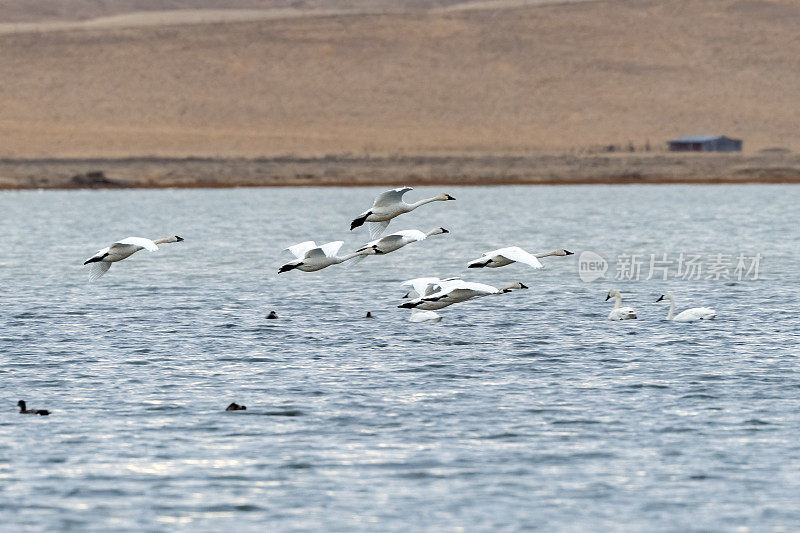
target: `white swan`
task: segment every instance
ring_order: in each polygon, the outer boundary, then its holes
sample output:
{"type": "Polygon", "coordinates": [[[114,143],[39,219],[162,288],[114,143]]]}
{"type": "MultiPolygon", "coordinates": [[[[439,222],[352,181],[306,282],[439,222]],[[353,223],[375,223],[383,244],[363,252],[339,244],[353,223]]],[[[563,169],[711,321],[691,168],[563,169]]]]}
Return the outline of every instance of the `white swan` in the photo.
{"type": "Polygon", "coordinates": [[[428,311],[413,309],[410,316],[409,321],[414,322],[440,322],[442,319],[441,315],[440,315],[434,311],[428,311]]]}
{"type": "Polygon", "coordinates": [[[84,262],[84,265],[91,264],[90,279],[95,280],[104,275],[109,269],[112,263],[120,261],[143,249],[146,249],[152,252],[158,250],[158,244],[181,242],[185,239],[178,236],[173,236],[154,240],[138,237],[128,237],[114,243],[108,247],[100,250],[84,262]]]}
{"type": "Polygon", "coordinates": [[[332,265],[338,264],[353,258],[359,254],[352,253],[340,257],[336,255],[344,242],[342,241],[335,241],[319,246],[313,241],[307,241],[289,247],[285,249],[291,252],[296,258],[296,259],[280,267],[279,273],[281,273],[295,269],[307,272],[312,272],[320,270],[332,265]]]}
{"type": "Polygon", "coordinates": [[[441,290],[441,282],[460,280],[460,277],[454,277],[442,279],[435,277],[422,277],[405,281],[400,285],[412,287],[407,294],[402,297],[407,298],[415,299],[421,296],[427,296],[441,290]]]}
{"type": "Polygon", "coordinates": [[[467,301],[476,298],[490,295],[507,293],[516,290],[529,288],[522,283],[518,282],[496,287],[480,283],[470,282],[458,279],[454,280],[441,281],[433,286],[434,292],[430,292],[426,287],[426,295],[421,296],[397,306],[403,308],[427,310],[438,310],[453,304],[467,301]]]}
{"type": "Polygon", "coordinates": [[[355,252],[363,257],[370,255],[381,255],[393,252],[411,243],[423,240],[433,235],[449,233],[445,228],[439,227],[425,233],[419,230],[407,230],[399,231],[375,240],[369,242],[364,245],[355,252]]]}
{"type": "Polygon", "coordinates": [[[667,316],[667,320],[685,322],[701,320],[708,320],[716,318],[716,313],[713,309],[704,307],[691,308],[683,311],[676,316],[674,314],[675,308],[674,299],[670,291],[658,297],[657,303],[667,298],[670,302],[670,308],[667,316]]]}
{"type": "Polygon", "coordinates": [[[610,313],[608,318],[615,321],[619,320],[634,319],[638,319],[632,307],[627,306],[625,307],[621,307],[622,295],[617,289],[613,289],[608,292],[606,301],[615,296],[615,302],[614,307],[610,313]]]}
{"type": "Polygon", "coordinates": [[[414,189],[410,187],[402,187],[383,192],[377,196],[371,208],[363,213],[353,220],[350,227],[351,231],[356,228],[361,226],[366,222],[371,222],[376,223],[369,226],[370,234],[371,238],[375,239],[383,232],[388,225],[391,219],[400,215],[411,211],[422,205],[436,201],[441,201],[456,200],[452,196],[445,194],[430,198],[421,200],[410,204],[402,200],[403,195],[407,192],[414,189]]]}
{"type": "Polygon", "coordinates": [[[468,268],[485,268],[483,267],[495,268],[505,266],[517,262],[526,264],[536,269],[541,269],[543,266],[537,257],[518,247],[508,247],[486,252],[479,258],[468,263],[468,268]]]}

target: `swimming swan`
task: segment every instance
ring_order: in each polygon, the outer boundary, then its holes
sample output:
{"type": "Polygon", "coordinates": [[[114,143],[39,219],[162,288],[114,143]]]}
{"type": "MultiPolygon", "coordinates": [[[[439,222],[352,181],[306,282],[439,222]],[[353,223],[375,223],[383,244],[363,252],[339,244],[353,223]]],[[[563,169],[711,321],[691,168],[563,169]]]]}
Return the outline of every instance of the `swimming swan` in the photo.
{"type": "Polygon", "coordinates": [[[429,310],[438,310],[453,304],[467,301],[476,298],[485,296],[505,293],[520,289],[527,289],[528,287],[519,282],[496,287],[480,283],[468,282],[458,279],[432,283],[433,287],[426,287],[425,291],[426,295],[416,298],[397,307],[403,308],[429,310]]]}
{"type": "Polygon", "coordinates": [[[439,227],[425,233],[419,230],[405,230],[396,232],[376,240],[370,241],[354,252],[363,257],[370,255],[381,255],[393,252],[411,243],[423,240],[433,235],[450,233],[445,228],[439,227]]]}
{"type": "Polygon", "coordinates": [[[84,265],[88,264],[92,264],[90,275],[90,280],[95,280],[104,275],[110,267],[111,263],[120,261],[143,249],[146,249],[152,252],[158,250],[158,244],[181,242],[185,239],[178,236],[173,236],[154,240],[138,237],[129,237],[116,242],[106,248],[100,250],[95,254],[84,262],[84,265]]]}
{"type": "Polygon", "coordinates": [[[445,194],[430,198],[421,200],[410,204],[403,201],[402,198],[406,192],[413,190],[411,187],[402,187],[383,192],[377,196],[371,208],[360,215],[352,221],[350,229],[352,230],[363,225],[366,222],[372,222],[376,223],[369,226],[370,234],[371,238],[376,239],[385,229],[388,225],[390,220],[400,215],[411,211],[422,205],[436,201],[441,201],[456,200],[452,196],[445,194]]]}
{"type": "Polygon", "coordinates": [[[280,273],[296,269],[306,272],[312,272],[320,270],[332,265],[338,264],[353,258],[360,254],[354,253],[349,254],[340,257],[336,255],[343,244],[343,241],[335,241],[319,246],[313,241],[308,241],[285,248],[298,258],[280,267],[279,272],[280,273]]]}
{"type": "MultiPolygon", "coordinates": [[[[468,264],[468,268],[485,268],[483,267],[495,268],[505,266],[517,262],[526,264],[536,269],[544,268],[537,257],[518,247],[507,247],[487,252],[486,252],[478,259],[472,261],[468,264]]],[[[557,255],[552,251],[550,254],[543,254],[543,256],[548,255],[557,255]]]]}
{"type": "Polygon", "coordinates": [[[716,318],[716,312],[712,309],[704,307],[691,308],[683,311],[676,316],[674,316],[674,312],[675,308],[674,299],[671,293],[668,292],[658,298],[657,303],[667,298],[670,302],[670,308],[667,316],[667,320],[686,322],[701,320],[708,320],[716,318]]]}
{"type": "Polygon", "coordinates": [[[622,298],[621,294],[617,289],[613,289],[608,292],[606,301],[615,296],[615,302],[614,307],[610,313],[608,319],[616,321],[630,319],[638,319],[633,308],[628,306],[624,307],[620,307],[622,298]]]}

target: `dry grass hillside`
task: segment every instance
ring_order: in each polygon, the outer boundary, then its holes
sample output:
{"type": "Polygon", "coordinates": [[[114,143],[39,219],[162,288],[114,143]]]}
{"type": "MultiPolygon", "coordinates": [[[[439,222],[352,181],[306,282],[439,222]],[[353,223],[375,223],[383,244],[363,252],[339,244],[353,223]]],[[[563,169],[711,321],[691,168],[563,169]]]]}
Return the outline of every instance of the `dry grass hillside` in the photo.
{"type": "MultiPolygon", "coordinates": [[[[70,30],[8,32],[0,35],[0,157],[85,157],[164,156],[251,157],[289,154],[312,156],[327,154],[523,154],[567,152],[577,147],[650,142],[657,146],[677,134],[716,132],[743,138],[748,152],[777,145],[800,151],[800,2],[793,0],[611,0],[594,2],[500,8],[488,1],[484,9],[272,18],[199,24],[113,25],[70,30]]],[[[254,0],[233,7],[264,7],[254,0]]]]}

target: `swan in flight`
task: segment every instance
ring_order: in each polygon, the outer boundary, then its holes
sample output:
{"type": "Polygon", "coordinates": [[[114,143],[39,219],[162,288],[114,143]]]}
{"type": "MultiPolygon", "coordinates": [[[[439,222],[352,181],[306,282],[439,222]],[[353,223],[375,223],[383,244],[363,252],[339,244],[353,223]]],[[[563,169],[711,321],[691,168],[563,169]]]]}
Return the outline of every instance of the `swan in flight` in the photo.
{"type": "Polygon", "coordinates": [[[105,248],[100,250],[84,262],[84,265],[91,264],[90,280],[95,280],[104,275],[110,267],[111,263],[120,261],[143,249],[153,252],[158,250],[158,244],[181,242],[185,239],[178,236],[173,236],[154,240],[138,237],[129,237],[116,242],[105,248]]]}
{"type": "Polygon", "coordinates": [[[704,307],[691,308],[683,311],[676,316],[674,314],[675,308],[674,299],[671,293],[667,292],[659,297],[656,303],[666,299],[670,300],[670,308],[667,316],[667,320],[685,322],[701,320],[708,320],[716,318],[716,313],[713,309],[704,307]]]}
{"type": "Polygon", "coordinates": [[[441,309],[450,305],[467,301],[476,298],[491,295],[505,293],[520,289],[527,289],[528,287],[519,282],[497,287],[484,284],[457,279],[430,283],[420,292],[415,288],[416,292],[422,295],[410,301],[399,305],[400,308],[418,309],[431,311],[441,309]]]}
{"type": "Polygon", "coordinates": [[[417,323],[422,322],[440,322],[442,319],[441,315],[440,315],[434,311],[427,311],[415,309],[412,309],[411,315],[409,321],[417,323]]]}
{"type": "Polygon", "coordinates": [[[615,321],[619,320],[634,319],[638,319],[632,307],[627,306],[625,307],[621,307],[622,295],[617,289],[613,289],[608,292],[606,299],[606,302],[613,297],[615,298],[615,302],[614,307],[610,313],[608,318],[615,321]]]}
{"type": "Polygon", "coordinates": [[[388,225],[390,220],[400,215],[411,211],[422,205],[436,201],[456,200],[452,196],[445,194],[411,203],[406,203],[402,198],[406,192],[414,190],[410,187],[402,187],[383,192],[377,196],[372,207],[353,220],[350,227],[351,231],[367,222],[374,223],[369,226],[370,237],[374,239],[380,236],[388,225]]]}
{"type": "Polygon", "coordinates": [[[336,255],[343,244],[343,241],[336,241],[317,246],[314,241],[308,241],[285,248],[297,258],[287,263],[280,267],[279,273],[281,273],[295,269],[307,272],[312,272],[320,270],[332,265],[338,264],[353,258],[360,254],[352,253],[341,257],[336,255]]]}
{"type": "Polygon", "coordinates": [[[381,255],[393,252],[411,243],[423,240],[433,235],[450,233],[447,229],[440,227],[425,233],[419,230],[407,230],[399,231],[375,240],[369,242],[364,245],[355,252],[364,258],[369,255],[381,255]]]}
{"type": "MultiPolygon", "coordinates": [[[[523,263],[540,270],[543,266],[537,257],[518,247],[507,247],[487,252],[486,252],[479,258],[468,263],[468,268],[485,268],[483,267],[495,268],[505,266],[517,262],[523,263]]],[[[558,255],[555,251],[550,253],[542,255],[543,257],[549,255],[558,255]]],[[[571,255],[564,250],[565,255],[571,255]]]]}

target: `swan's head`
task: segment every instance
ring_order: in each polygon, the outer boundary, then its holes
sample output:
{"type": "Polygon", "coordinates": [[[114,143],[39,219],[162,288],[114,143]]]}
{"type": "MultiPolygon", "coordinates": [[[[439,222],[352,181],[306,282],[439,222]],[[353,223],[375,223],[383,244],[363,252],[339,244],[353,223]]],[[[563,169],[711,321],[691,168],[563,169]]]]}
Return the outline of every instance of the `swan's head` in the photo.
{"type": "Polygon", "coordinates": [[[555,254],[558,256],[564,256],[573,255],[574,253],[564,249],[559,249],[558,251],[557,249],[555,254]]]}
{"type": "Polygon", "coordinates": [[[620,297],[621,299],[621,295],[618,290],[614,289],[613,289],[609,291],[607,295],[606,300],[607,301],[612,298],[616,297],[620,297]]]}
{"type": "Polygon", "coordinates": [[[174,235],[175,242],[182,242],[185,240],[181,237],[176,235],[175,237],[174,235]]]}
{"type": "Polygon", "coordinates": [[[446,201],[450,200],[454,200],[456,199],[448,194],[444,193],[438,197],[439,200],[446,201]]]}
{"type": "Polygon", "coordinates": [[[288,263],[282,266],[281,266],[278,272],[279,273],[281,273],[286,272],[299,267],[303,263],[291,264],[293,263],[288,263]]]}
{"type": "Polygon", "coordinates": [[[502,292],[510,292],[514,290],[526,289],[530,288],[529,287],[520,282],[514,282],[502,288],[502,292]]]}
{"type": "Polygon", "coordinates": [[[431,231],[431,235],[442,234],[450,233],[449,230],[446,229],[442,227],[440,227],[431,231]]]}
{"type": "Polygon", "coordinates": [[[672,300],[672,294],[669,292],[666,293],[661,295],[656,301],[656,303],[668,299],[672,300]]]}

